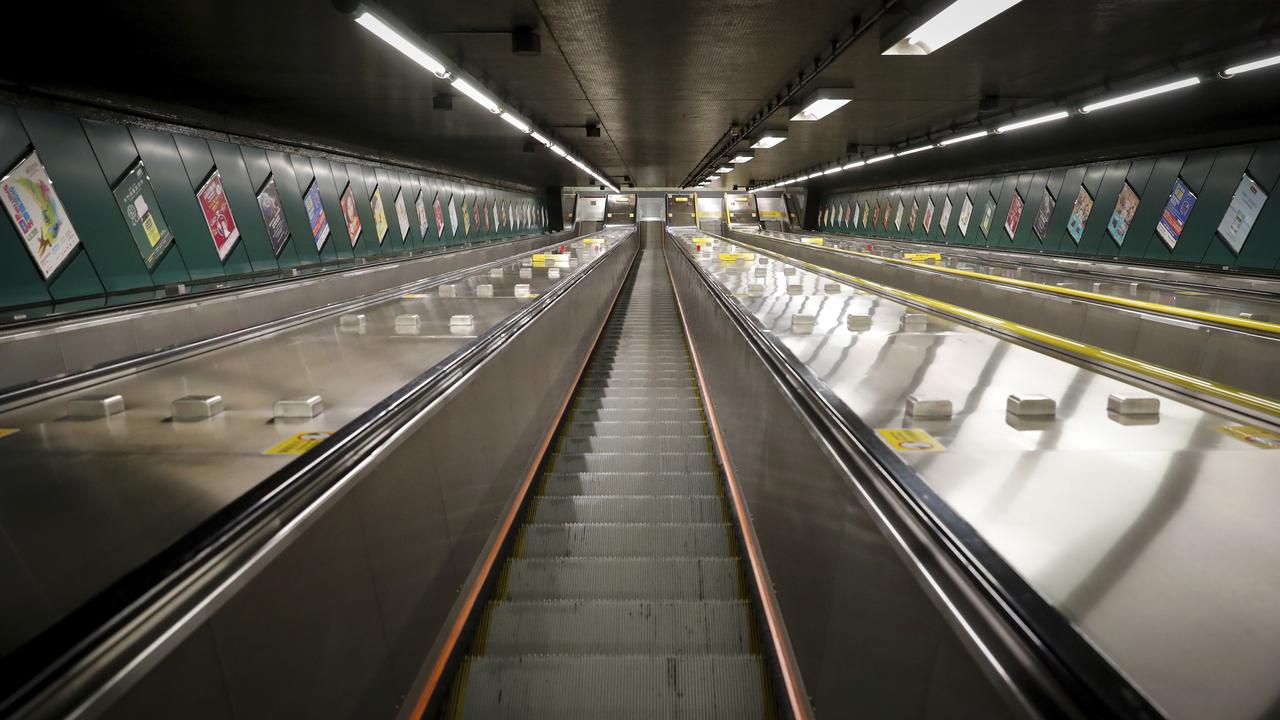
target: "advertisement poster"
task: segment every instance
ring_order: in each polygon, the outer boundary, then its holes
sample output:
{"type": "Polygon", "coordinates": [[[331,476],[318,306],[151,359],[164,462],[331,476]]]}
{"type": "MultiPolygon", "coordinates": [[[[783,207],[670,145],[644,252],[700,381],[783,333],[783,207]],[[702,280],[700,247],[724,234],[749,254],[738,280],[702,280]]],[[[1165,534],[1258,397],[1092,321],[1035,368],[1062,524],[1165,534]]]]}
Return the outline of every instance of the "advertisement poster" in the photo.
{"type": "Polygon", "coordinates": [[[1094,205],[1094,201],[1086,189],[1082,185],[1073,204],[1067,225],[1068,232],[1077,245],[1081,240],[1083,231],[1094,205]]]}
{"type": "Polygon", "coordinates": [[[883,221],[882,229],[887,231],[888,228],[892,220],[892,206],[887,199],[884,206],[883,221]]]}
{"type": "Polygon", "coordinates": [[[173,235],[161,213],[148,177],[142,164],[138,161],[126,174],[113,191],[118,205],[124,216],[136,246],[148,270],[153,268],[173,240],[173,235]]]}
{"type": "Polygon", "coordinates": [[[863,203],[862,226],[865,228],[869,221],[870,215],[870,207],[868,202],[864,201],[863,203]]]}
{"type": "MultiPolygon", "coordinates": [[[[437,192],[432,204],[433,214],[437,238],[442,239],[445,237],[445,230],[444,217],[440,198],[437,192]]],[[[424,224],[424,232],[426,227],[424,224]]]]}
{"type": "Polygon", "coordinates": [[[878,222],[880,214],[880,208],[878,204],[874,209],[874,213],[872,217],[871,225],[874,230],[878,222]]]}
{"type": "Polygon", "coordinates": [[[472,217],[471,214],[470,198],[464,197],[461,207],[461,211],[463,224],[464,236],[470,236],[471,232],[472,217]]]}
{"type": "Polygon", "coordinates": [[[473,220],[473,225],[475,226],[477,234],[480,232],[480,219],[481,215],[480,206],[481,208],[479,201],[471,203],[471,207],[473,220]]]}
{"type": "Polygon", "coordinates": [[[931,232],[932,223],[935,211],[935,206],[932,197],[928,197],[923,222],[924,233],[927,235],[931,232]]]}
{"type": "Polygon", "coordinates": [[[1197,198],[1180,178],[1175,179],[1174,185],[1157,226],[1157,232],[1169,249],[1174,249],[1197,198]]]}
{"type": "Polygon", "coordinates": [[[425,190],[420,190],[415,199],[415,208],[419,223],[421,238],[425,239],[428,233],[429,223],[425,202],[425,190]]]}
{"type": "Polygon", "coordinates": [[[323,206],[317,182],[313,179],[303,197],[304,205],[317,251],[322,249],[330,234],[330,229],[323,206]]]}
{"type": "Polygon", "coordinates": [[[913,202],[910,215],[908,221],[909,232],[915,233],[916,222],[919,211],[919,204],[913,197],[913,202]]]}
{"type": "Polygon", "coordinates": [[[380,186],[376,186],[371,196],[370,201],[372,209],[376,238],[381,246],[389,227],[389,225],[382,197],[380,190],[380,186]]]}
{"type": "Polygon", "coordinates": [[[962,237],[966,237],[972,214],[973,204],[968,194],[966,194],[958,217],[958,226],[961,232],[962,237]]]}
{"type": "Polygon", "coordinates": [[[1010,239],[1015,236],[1023,209],[1023,200],[1016,189],[1011,199],[1010,207],[1003,226],[1010,239]]]}
{"type": "Polygon", "coordinates": [[[448,210],[449,226],[451,230],[450,234],[452,237],[456,237],[458,230],[458,216],[455,203],[456,201],[456,196],[451,196],[448,205],[448,210]]]}
{"type": "Polygon", "coordinates": [[[940,224],[941,234],[944,236],[949,232],[949,222],[953,209],[953,204],[948,195],[944,199],[944,203],[940,220],[940,224]]]}
{"type": "Polygon", "coordinates": [[[899,199],[897,204],[894,222],[895,231],[896,230],[900,232],[904,218],[905,210],[903,201],[899,199]]]}
{"type": "Polygon", "coordinates": [[[394,201],[394,205],[402,237],[402,242],[407,239],[410,222],[403,194],[403,189],[399,189],[394,201]]]}
{"type": "Polygon", "coordinates": [[[274,255],[279,256],[280,252],[290,237],[290,230],[284,215],[276,182],[273,177],[269,176],[268,180],[258,194],[257,199],[267,231],[268,237],[274,255]]]}
{"type": "Polygon", "coordinates": [[[1112,215],[1108,223],[1108,230],[1118,246],[1122,245],[1128,232],[1139,203],[1139,197],[1129,184],[1125,182],[1112,215]]]}
{"type": "Polygon", "coordinates": [[[196,194],[220,260],[224,260],[231,252],[240,236],[239,231],[230,209],[219,171],[215,169],[196,194]]]}
{"type": "Polygon", "coordinates": [[[349,235],[351,246],[355,246],[362,229],[362,225],[357,210],[352,187],[349,182],[340,197],[340,204],[347,230],[349,235]]]}
{"type": "Polygon", "coordinates": [[[1266,192],[1245,172],[1232,198],[1231,202],[1216,231],[1234,252],[1238,253],[1243,246],[1268,196],[1266,192]]]}
{"type": "Polygon", "coordinates": [[[980,222],[980,229],[984,237],[989,237],[989,230],[993,219],[996,202],[993,196],[989,195],[988,201],[985,206],[982,219],[980,222]]]}
{"type": "Polygon", "coordinates": [[[5,209],[44,279],[48,280],[69,257],[79,244],[79,238],[45,169],[37,154],[33,151],[7,175],[0,179],[0,189],[5,209]]]}
{"type": "Polygon", "coordinates": [[[1033,230],[1040,241],[1044,240],[1049,222],[1054,208],[1056,204],[1056,200],[1046,187],[1044,195],[1036,216],[1033,222],[1033,230]]]}
{"type": "Polygon", "coordinates": [[[861,206],[855,203],[853,210],[852,223],[852,227],[855,228],[859,227],[859,223],[861,219],[861,206]]]}

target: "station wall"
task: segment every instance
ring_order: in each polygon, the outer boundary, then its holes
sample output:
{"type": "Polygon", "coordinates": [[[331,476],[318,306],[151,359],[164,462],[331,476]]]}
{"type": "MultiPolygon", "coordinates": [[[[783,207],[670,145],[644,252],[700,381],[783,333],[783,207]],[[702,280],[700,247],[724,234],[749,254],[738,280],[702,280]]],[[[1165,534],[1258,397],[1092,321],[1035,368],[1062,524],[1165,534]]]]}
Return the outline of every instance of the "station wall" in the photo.
{"type": "Polygon", "coordinates": [[[80,244],[46,279],[11,215],[0,211],[0,316],[18,319],[65,311],[121,304],[162,294],[164,287],[187,283],[186,291],[277,277],[289,269],[311,270],[372,259],[428,252],[452,245],[492,241],[542,231],[547,225],[544,202],[540,196],[469,183],[415,169],[301,151],[292,152],[80,117],[67,112],[0,104],[0,170],[9,177],[36,152],[80,244]],[[173,241],[148,265],[143,256],[146,240],[138,240],[115,193],[140,163],[149,179],[153,209],[170,229],[173,241]],[[240,238],[221,259],[197,195],[216,169],[240,238]],[[289,237],[274,248],[258,196],[273,178],[289,237]],[[304,196],[315,182],[330,234],[321,245],[315,242],[304,196]],[[348,232],[339,200],[349,183],[362,229],[354,240],[348,232]],[[383,202],[387,230],[379,243],[371,199],[376,189],[383,202]],[[402,193],[409,227],[402,228],[395,200],[402,193]],[[421,192],[427,223],[421,223],[415,202],[421,192]],[[439,200],[442,226],[437,228],[435,204],[439,200]]]}
{"type": "Polygon", "coordinates": [[[981,246],[1132,261],[1139,260],[1255,271],[1280,269],[1280,198],[1274,197],[1280,177],[1280,141],[1061,167],[927,184],[829,193],[816,206],[817,227],[823,231],[945,244],[981,246]],[[1240,222],[1239,208],[1253,206],[1256,217],[1251,230],[1236,250],[1227,242],[1228,235],[1239,242],[1240,232],[1230,228],[1231,221],[1240,222]],[[1192,206],[1165,211],[1178,180],[1195,197],[1192,206]],[[1138,200],[1126,233],[1122,217],[1112,218],[1123,193],[1130,206],[1135,194],[1138,200]],[[1082,188],[1094,205],[1082,222],[1070,222],[1082,188]],[[1246,175],[1266,196],[1247,190],[1243,199],[1232,201],[1246,175]],[[1005,226],[1016,197],[1024,207],[1009,233],[1005,226]],[[966,233],[958,222],[967,196],[973,205],[966,233]],[[993,206],[989,228],[984,232],[982,223],[988,202],[993,206]],[[1045,222],[1037,222],[1047,193],[1050,199],[1045,222]],[[941,222],[947,200],[952,204],[947,224],[941,222]],[[930,200],[934,208],[929,224],[924,222],[930,200]],[[900,201],[906,218],[896,218],[900,201]],[[1218,230],[1226,217],[1228,228],[1225,234],[1218,230]],[[913,202],[917,208],[915,223],[911,222],[913,202]],[[885,223],[886,208],[894,217],[885,223]],[[1181,225],[1181,235],[1169,230],[1181,225]]]}

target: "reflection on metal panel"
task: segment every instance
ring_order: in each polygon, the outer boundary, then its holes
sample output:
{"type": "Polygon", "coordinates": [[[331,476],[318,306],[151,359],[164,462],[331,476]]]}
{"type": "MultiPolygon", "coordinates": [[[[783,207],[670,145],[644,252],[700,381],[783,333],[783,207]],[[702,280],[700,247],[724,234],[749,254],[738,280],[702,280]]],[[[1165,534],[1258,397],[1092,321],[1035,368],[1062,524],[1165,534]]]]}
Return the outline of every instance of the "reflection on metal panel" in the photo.
{"type": "Polygon", "coordinates": [[[696,227],[696,211],[695,206],[696,196],[692,194],[668,194],[667,199],[667,223],[669,227],[696,227]]]}
{"type": "Polygon", "coordinates": [[[632,194],[611,194],[607,197],[604,220],[607,226],[617,226],[634,224],[636,217],[636,196],[632,194]]]}
{"type": "Polygon", "coordinates": [[[725,193],[725,199],[728,222],[732,225],[758,225],[759,219],[755,196],[750,194],[737,194],[725,193]]]}
{"type": "Polygon", "coordinates": [[[575,217],[575,222],[603,222],[605,217],[606,198],[602,196],[587,196],[579,195],[576,202],[575,217]]]}
{"type": "Polygon", "coordinates": [[[662,221],[665,219],[663,215],[664,202],[662,197],[644,197],[637,201],[636,219],[641,222],[648,221],[662,221]]]}

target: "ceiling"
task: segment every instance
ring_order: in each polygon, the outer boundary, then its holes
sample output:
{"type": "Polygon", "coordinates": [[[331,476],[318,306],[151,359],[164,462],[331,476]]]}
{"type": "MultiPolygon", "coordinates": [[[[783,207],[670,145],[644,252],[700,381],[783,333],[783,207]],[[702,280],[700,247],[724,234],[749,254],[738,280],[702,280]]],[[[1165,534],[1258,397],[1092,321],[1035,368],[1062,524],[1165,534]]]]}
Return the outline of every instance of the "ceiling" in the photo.
{"type": "MultiPolygon", "coordinates": [[[[178,2],[171,0],[107,0],[77,5],[74,23],[58,3],[23,3],[7,12],[11,27],[45,28],[9,37],[9,62],[0,71],[6,86],[137,111],[219,131],[288,140],[460,170],[525,184],[544,186],[584,184],[588,178],[542,148],[524,153],[522,139],[509,127],[460,96],[449,111],[432,109],[432,95],[451,91],[339,13],[325,0],[178,2]]],[[[615,178],[643,186],[678,186],[733,124],[746,122],[859,18],[869,18],[882,3],[865,0],[633,0],[382,0],[390,13],[584,159],[615,178]],[[509,30],[524,24],[541,33],[542,54],[531,57],[511,53],[509,30]],[[583,125],[598,121],[601,137],[586,138],[583,125]]],[[[763,127],[790,128],[789,140],[727,176],[729,185],[774,178],[840,159],[851,142],[872,151],[961,125],[1145,80],[1259,53],[1260,39],[1278,35],[1280,4],[1270,0],[1027,0],[930,56],[881,56],[881,36],[891,23],[875,22],[799,94],[821,86],[854,88],[854,102],[818,123],[788,123],[784,108],[765,120],[763,127]]],[[[1065,124],[888,163],[856,180],[869,183],[906,175],[922,177],[1095,154],[1141,152],[1158,147],[1280,136],[1280,75],[1215,82],[1138,109],[1076,119],[1065,124]]]]}

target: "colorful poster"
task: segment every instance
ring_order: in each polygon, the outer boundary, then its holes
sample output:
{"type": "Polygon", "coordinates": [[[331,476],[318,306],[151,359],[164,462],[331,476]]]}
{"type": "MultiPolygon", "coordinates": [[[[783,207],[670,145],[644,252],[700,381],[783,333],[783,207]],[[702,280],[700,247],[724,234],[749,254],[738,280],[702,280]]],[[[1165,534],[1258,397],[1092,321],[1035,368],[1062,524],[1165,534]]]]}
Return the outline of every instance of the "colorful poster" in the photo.
{"type": "Polygon", "coordinates": [[[449,216],[449,226],[451,229],[451,236],[456,237],[458,230],[458,214],[456,210],[456,196],[451,196],[448,206],[449,216]]]}
{"type": "Polygon", "coordinates": [[[1045,192],[1033,223],[1033,230],[1040,241],[1044,240],[1049,222],[1054,208],[1056,204],[1056,200],[1046,187],[1045,192]]]}
{"type": "Polygon", "coordinates": [[[219,171],[215,169],[199,190],[197,197],[220,260],[224,260],[231,252],[240,236],[240,234],[229,205],[219,171]]]}
{"type": "Polygon", "coordinates": [[[500,217],[499,203],[495,200],[492,205],[493,225],[493,231],[496,233],[500,231],[500,217]]]}
{"type": "Polygon", "coordinates": [[[1082,186],[1079,190],[1071,211],[1067,225],[1068,232],[1076,244],[1080,242],[1086,224],[1094,205],[1094,201],[1086,189],[1082,186]]]}
{"type": "Polygon", "coordinates": [[[1174,185],[1157,226],[1157,232],[1169,249],[1174,249],[1197,199],[1195,194],[1191,192],[1180,177],[1175,179],[1174,185]]]}
{"type": "Polygon", "coordinates": [[[856,229],[859,225],[861,218],[861,205],[855,203],[853,209],[853,215],[852,219],[851,226],[856,229]]]}
{"type": "Polygon", "coordinates": [[[394,202],[394,206],[402,237],[402,242],[406,240],[408,235],[410,222],[403,194],[403,187],[397,193],[394,202]]]}
{"type": "Polygon", "coordinates": [[[895,230],[900,232],[904,218],[905,210],[903,201],[899,198],[896,208],[896,213],[894,223],[895,230]]]}
{"type": "Polygon", "coordinates": [[[16,165],[12,171],[0,179],[0,194],[6,210],[43,278],[47,281],[70,256],[80,243],[78,236],[44,166],[36,153],[32,152],[16,165]]]}
{"type": "Polygon", "coordinates": [[[1240,252],[1268,196],[1266,192],[1245,172],[1232,198],[1231,202],[1216,231],[1236,254],[1240,252]]]}
{"type": "Polygon", "coordinates": [[[874,210],[871,225],[873,229],[877,226],[879,220],[880,214],[880,206],[877,204],[874,210]]]}
{"type": "Polygon", "coordinates": [[[935,211],[935,205],[931,197],[928,197],[923,222],[924,234],[927,235],[931,232],[932,223],[935,211]]]}
{"type": "Polygon", "coordinates": [[[966,237],[974,206],[968,194],[966,194],[962,204],[961,210],[958,219],[958,226],[961,232],[961,237],[966,237]]]}
{"type": "Polygon", "coordinates": [[[261,191],[257,194],[257,199],[267,231],[268,236],[274,255],[278,256],[290,237],[290,230],[286,219],[284,215],[276,182],[273,176],[269,176],[261,191]]]}
{"type": "Polygon", "coordinates": [[[914,233],[919,210],[919,206],[918,201],[913,198],[913,202],[910,215],[908,221],[909,232],[914,233]]]}
{"type": "Polygon", "coordinates": [[[989,237],[989,233],[995,210],[996,202],[993,196],[989,194],[988,200],[984,209],[982,220],[980,222],[980,229],[984,237],[989,237]]]}
{"type": "Polygon", "coordinates": [[[862,225],[864,229],[869,221],[870,223],[870,206],[868,202],[864,200],[863,205],[863,214],[862,225]]]}
{"type": "Polygon", "coordinates": [[[348,183],[340,198],[340,204],[352,247],[355,246],[362,230],[362,224],[358,214],[352,186],[348,183]]]}
{"type": "Polygon", "coordinates": [[[1023,209],[1023,200],[1016,189],[1011,199],[1010,207],[1003,226],[1010,239],[1015,236],[1023,209]]]}
{"type": "Polygon", "coordinates": [[[461,207],[461,212],[463,220],[463,226],[464,236],[469,236],[471,232],[472,217],[470,201],[470,197],[464,197],[461,207]]]}
{"type": "Polygon", "coordinates": [[[375,234],[380,245],[381,245],[389,228],[389,225],[379,186],[376,186],[371,196],[370,200],[375,228],[375,234]]]}
{"type": "Polygon", "coordinates": [[[313,179],[303,197],[304,203],[317,252],[322,249],[330,234],[330,229],[323,206],[317,181],[313,179]]]}
{"type": "Polygon", "coordinates": [[[944,238],[949,231],[949,222],[953,209],[953,204],[948,194],[944,199],[944,203],[940,219],[940,227],[941,233],[944,238]]]}
{"type": "Polygon", "coordinates": [[[1108,223],[1108,230],[1118,246],[1122,246],[1139,204],[1139,197],[1126,180],[1123,186],[1112,214],[1108,223]]]}
{"type": "Polygon", "coordinates": [[[437,239],[443,239],[445,236],[445,228],[443,211],[441,202],[438,192],[433,201],[432,206],[437,239]]]}
{"type": "Polygon", "coordinates": [[[421,238],[425,239],[428,233],[429,222],[426,209],[425,200],[425,190],[420,190],[415,199],[415,207],[419,224],[421,238]]]}
{"type": "Polygon", "coordinates": [[[118,205],[124,216],[136,246],[148,270],[152,269],[175,238],[161,213],[148,176],[142,163],[138,161],[125,175],[113,191],[118,205]]]}

